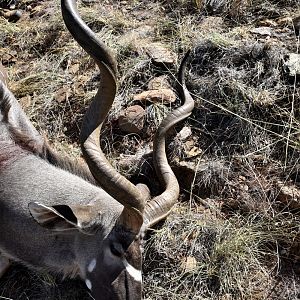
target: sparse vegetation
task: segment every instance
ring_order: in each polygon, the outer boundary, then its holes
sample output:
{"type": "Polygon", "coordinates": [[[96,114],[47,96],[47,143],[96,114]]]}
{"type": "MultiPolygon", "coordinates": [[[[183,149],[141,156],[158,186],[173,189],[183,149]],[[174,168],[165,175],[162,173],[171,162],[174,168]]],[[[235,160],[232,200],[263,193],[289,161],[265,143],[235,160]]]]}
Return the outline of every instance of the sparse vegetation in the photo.
{"type": "MultiPolygon", "coordinates": [[[[119,68],[119,86],[117,98],[104,129],[102,143],[109,159],[135,181],[151,182],[152,191],[157,193],[159,188],[154,176],[148,152],[136,162],[135,152],[152,148],[151,142],[154,132],[166,110],[179,105],[179,97],[174,104],[140,103],[146,110],[146,126],[140,134],[125,134],[116,123],[121,110],[134,103],[133,95],[145,90],[151,78],[165,75],[172,87],[176,86],[176,64],[160,65],[153,63],[147,52],[147,44],[160,41],[180,59],[188,48],[194,48],[186,78],[187,84],[196,101],[196,107],[191,117],[177,128],[170,139],[169,154],[183,189],[180,202],[166,221],[147,234],[145,241],[144,299],[218,299],[222,300],[245,299],[298,299],[300,292],[300,242],[299,238],[300,164],[299,134],[300,130],[300,94],[299,75],[290,75],[286,63],[290,52],[299,54],[299,41],[292,20],[300,14],[299,0],[272,1],[206,0],[188,0],[150,1],[136,0],[132,1],[102,1],[89,6],[79,3],[81,15],[102,40],[112,48],[118,58],[119,68]],[[192,134],[182,139],[173,138],[185,126],[190,127],[192,134]],[[124,160],[120,153],[132,158],[133,163],[127,168],[123,168],[124,160]]],[[[99,76],[93,62],[77,45],[64,28],[57,1],[24,0],[19,3],[19,8],[24,10],[23,19],[13,24],[0,17],[0,58],[8,70],[10,87],[37,128],[48,137],[56,149],[78,157],[77,139],[83,114],[97,87],[99,76]]],[[[29,300],[91,299],[81,281],[64,281],[54,275],[35,273],[16,265],[0,281],[0,299],[29,300]]]]}
{"type": "Polygon", "coordinates": [[[269,217],[258,213],[247,216],[233,215],[229,218],[220,218],[220,213],[214,216],[205,210],[189,210],[181,206],[180,213],[172,215],[161,229],[154,232],[146,247],[146,263],[145,270],[147,274],[148,284],[145,288],[147,292],[151,294],[151,299],[280,299],[293,299],[298,292],[282,285],[281,278],[289,278],[290,282],[297,282],[297,276],[292,273],[286,273],[294,257],[290,256],[292,247],[298,242],[298,218],[291,214],[282,214],[269,217]]]}

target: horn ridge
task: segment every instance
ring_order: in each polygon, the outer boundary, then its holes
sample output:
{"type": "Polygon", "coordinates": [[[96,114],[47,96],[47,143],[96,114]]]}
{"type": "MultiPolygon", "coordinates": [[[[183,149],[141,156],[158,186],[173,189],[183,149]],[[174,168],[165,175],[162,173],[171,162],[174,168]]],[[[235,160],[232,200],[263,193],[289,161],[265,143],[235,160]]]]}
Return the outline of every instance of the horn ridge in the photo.
{"type": "Polygon", "coordinates": [[[80,137],[80,141],[83,154],[91,172],[97,181],[103,188],[107,192],[116,200],[126,207],[136,209],[142,212],[144,207],[144,198],[139,189],[123,176],[116,171],[107,160],[100,146],[100,133],[102,125],[111,107],[115,97],[117,88],[116,79],[117,66],[116,61],[109,48],[103,42],[99,41],[93,31],[83,22],[78,13],[75,0],[62,0],[62,12],[63,18],[68,29],[79,44],[95,61],[100,69],[100,84],[97,92],[84,117],[80,137]]]}
{"type": "Polygon", "coordinates": [[[63,18],[67,28],[74,38],[79,44],[88,54],[94,58],[97,63],[102,62],[113,71],[113,74],[116,75],[117,71],[117,64],[115,59],[110,48],[106,46],[103,42],[98,39],[95,34],[80,17],[77,9],[76,0],[62,0],[61,5],[63,14],[63,18]]]}
{"type": "Polygon", "coordinates": [[[181,63],[178,74],[179,92],[183,101],[183,105],[168,114],[166,118],[161,123],[154,138],[153,153],[153,159],[156,172],[164,187],[164,192],[147,203],[145,208],[144,217],[144,223],[147,228],[152,226],[167,216],[178,199],[180,190],[178,181],[168,162],[165,146],[166,136],[170,128],[171,128],[181,121],[188,117],[191,113],[194,107],[194,101],[186,87],[184,75],[187,62],[190,56],[190,50],[185,55],[181,63]]]}

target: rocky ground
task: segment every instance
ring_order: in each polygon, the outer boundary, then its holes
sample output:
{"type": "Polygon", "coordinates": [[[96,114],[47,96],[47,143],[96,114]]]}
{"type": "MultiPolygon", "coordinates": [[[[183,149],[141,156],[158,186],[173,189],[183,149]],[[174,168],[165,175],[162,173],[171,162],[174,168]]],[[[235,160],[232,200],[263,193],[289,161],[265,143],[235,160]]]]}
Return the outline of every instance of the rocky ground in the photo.
{"type": "MultiPolygon", "coordinates": [[[[118,95],[103,132],[102,145],[113,165],[134,181],[141,181],[150,185],[153,193],[159,192],[160,187],[152,169],[151,156],[153,134],[166,113],[181,104],[176,89],[176,74],[180,61],[187,50],[193,49],[185,80],[197,104],[193,114],[173,131],[168,142],[168,156],[181,185],[181,200],[165,223],[159,225],[146,237],[144,259],[144,299],[300,299],[299,216],[300,200],[299,153],[300,123],[299,96],[300,60],[299,47],[300,5],[298,0],[241,0],[91,1],[78,1],[80,14],[98,36],[112,48],[118,60],[118,95]]],[[[9,72],[9,86],[39,131],[45,134],[57,150],[79,158],[78,137],[83,114],[97,88],[99,73],[93,62],[76,44],[65,29],[60,13],[58,1],[21,0],[17,1],[0,1],[0,59],[9,72]]],[[[0,298],[17,300],[66,299],[91,299],[81,281],[63,280],[51,274],[34,273],[20,266],[15,266],[0,280],[0,298]]]]}

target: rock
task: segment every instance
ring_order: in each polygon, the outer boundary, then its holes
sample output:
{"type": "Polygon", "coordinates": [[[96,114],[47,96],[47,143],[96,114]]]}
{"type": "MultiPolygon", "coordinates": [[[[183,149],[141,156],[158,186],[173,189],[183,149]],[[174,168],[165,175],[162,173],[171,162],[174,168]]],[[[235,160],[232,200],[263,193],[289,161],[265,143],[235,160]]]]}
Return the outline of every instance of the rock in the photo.
{"type": "Polygon", "coordinates": [[[149,90],[166,89],[171,89],[171,86],[168,80],[168,76],[164,75],[157,77],[151,79],[148,84],[148,88],[149,90]]]}
{"type": "Polygon", "coordinates": [[[128,133],[139,133],[142,131],[144,124],[145,115],[145,111],[141,106],[137,105],[134,105],[129,107],[122,111],[122,112],[118,119],[118,123],[121,130],[128,133]]]}
{"type": "Polygon", "coordinates": [[[196,271],[197,269],[197,261],[195,257],[189,256],[182,259],[180,267],[184,273],[191,273],[196,271]]]}
{"type": "Polygon", "coordinates": [[[165,103],[163,104],[171,103],[175,102],[176,98],[176,96],[172,89],[158,89],[156,90],[151,90],[145,91],[141,93],[134,96],[133,99],[136,101],[143,101],[141,102],[149,101],[155,103],[165,103]]]}
{"type": "Polygon", "coordinates": [[[265,27],[259,27],[251,29],[250,32],[253,33],[261,35],[271,36],[272,34],[272,29],[269,27],[263,26],[265,27]]]}
{"type": "Polygon", "coordinates": [[[288,55],[288,59],[285,61],[284,65],[287,69],[290,76],[295,76],[300,74],[300,54],[295,53],[291,53],[288,55]]]}
{"type": "Polygon", "coordinates": [[[286,206],[287,206],[292,209],[300,209],[300,191],[298,187],[294,185],[287,185],[282,182],[279,181],[277,184],[279,188],[280,189],[278,193],[277,200],[284,204],[286,206]]]}
{"type": "Polygon", "coordinates": [[[174,159],[174,165],[172,166],[175,174],[178,179],[179,182],[182,189],[190,190],[191,186],[191,184],[193,181],[196,175],[197,166],[197,162],[195,161],[182,161],[178,159],[174,159]]]}
{"type": "Polygon", "coordinates": [[[192,131],[190,127],[186,126],[181,129],[181,130],[175,137],[174,141],[172,144],[179,154],[180,157],[184,157],[189,159],[194,158],[198,156],[203,152],[198,146],[198,140],[197,136],[192,136],[192,131]]]}
{"type": "Polygon", "coordinates": [[[176,136],[177,139],[181,141],[185,141],[187,138],[191,136],[192,132],[190,127],[186,126],[184,126],[181,130],[176,136]]]}
{"type": "Polygon", "coordinates": [[[11,10],[13,11],[5,10],[0,10],[0,16],[4,17],[5,18],[10,22],[12,22],[14,23],[18,21],[22,16],[22,11],[20,10],[11,10]]]}
{"type": "Polygon", "coordinates": [[[166,48],[163,44],[159,43],[152,43],[145,46],[145,50],[147,54],[153,61],[155,63],[169,66],[172,65],[176,62],[176,57],[175,53],[172,52],[166,48]]]}

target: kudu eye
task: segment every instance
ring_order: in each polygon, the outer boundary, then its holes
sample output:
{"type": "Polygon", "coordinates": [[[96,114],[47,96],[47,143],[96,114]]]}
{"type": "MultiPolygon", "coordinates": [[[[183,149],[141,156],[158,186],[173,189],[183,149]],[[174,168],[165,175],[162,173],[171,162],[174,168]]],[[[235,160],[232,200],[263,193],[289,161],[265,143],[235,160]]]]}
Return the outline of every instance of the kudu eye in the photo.
{"type": "Polygon", "coordinates": [[[110,247],[111,253],[115,256],[121,258],[123,256],[124,252],[123,248],[120,244],[114,243],[115,244],[111,244],[110,247]]]}

